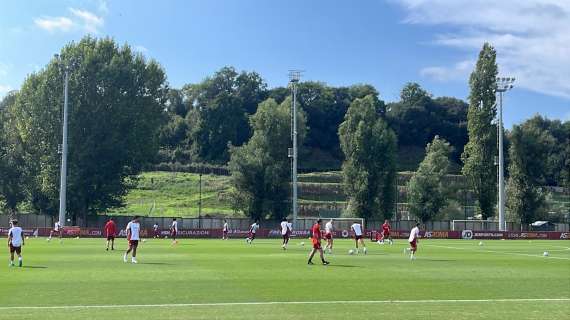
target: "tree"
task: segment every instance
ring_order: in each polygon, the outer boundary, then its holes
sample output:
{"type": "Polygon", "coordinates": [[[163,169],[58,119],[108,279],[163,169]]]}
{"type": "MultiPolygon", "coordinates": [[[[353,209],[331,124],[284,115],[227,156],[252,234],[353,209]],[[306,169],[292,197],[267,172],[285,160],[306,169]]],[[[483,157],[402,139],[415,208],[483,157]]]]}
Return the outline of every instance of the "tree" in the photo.
{"type": "Polygon", "coordinates": [[[444,184],[444,178],[448,171],[450,163],[449,158],[451,151],[451,145],[443,139],[436,136],[431,143],[428,143],[426,147],[426,155],[424,159],[420,164],[418,169],[408,183],[408,189],[410,208],[410,212],[417,217],[424,223],[434,219],[447,202],[446,193],[446,188],[444,184]]]}
{"type": "Polygon", "coordinates": [[[188,84],[182,89],[186,98],[186,103],[190,105],[192,109],[186,117],[189,129],[188,138],[191,150],[197,160],[225,164],[229,159],[228,144],[239,146],[249,139],[251,133],[248,123],[248,116],[255,113],[258,104],[267,97],[267,85],[263,80],[260,75],[255,72],[243,72],[239,73],[232,67],[224,67],[212,76],[197,84],[188,84]]]}
{"type": "MultiPolygon", "coordinates": [[[[275,100],[270,98],[259,104],[255,114],[251,117],[250,122],[253,132],[251,139],[243,146],[230,148],[231,159],[229,164],[232,175],[231,181],[236,191],[234,195],[235,207],[243,211],[252,218],[264,218],[268,216],[276,219],[285,216],[289,207],[287,202],[290,192],[290,162],[287,151],[291,144],[290,106],[291,100],[287,99],[279,105],[275,100]]],[[[298,112],[298,138],[301,143],[306,133],[306,121],[303,112],[298,112]]]]}
{"type": "Polygon", "coordinates": [[[447,97],[442,97],[432,98],[431,94],[425,90],[417,83],[408,83],[402,90],[400,95],[401,101],[388,104],[387,117],[391,127],[395,130],[398,137],[399,146],[413,147],[419,149],[424,150],[427,143],[431,142],[436,135],[447,140],[453,146],[453,150],[458,152],[453,154],[453,162],[460,163],[460,155],[467,141],[467,113],[468,105],[463,101],[458,99],[447,97]]]}
{"type": "Polygon", "coordinates": [[[120,47],[111,39],[98,39],[86,37],[77,43],[72,42],[63,48],[60,55],[62,62],[53,60],[40,72],[30,75],[24,82],[13,110],[15,125],[25,153],[26,169],[32,178],[26,186],[32,205],[40,211],[55,214],[58,202],[60,157],[57,152],[61,137],[61,111],[63,99],[63,74],[61,64],[73,66],[69,82],[69,144],[67,188],[67,207],[72,216],[85,218],[88,213],[103,212],[109,208],[123,205],[123,197],[127,191],[131,180],[156,155],[158,147],[158,130],[166,100],[167,87],[164,71],[154,60],[147,61],[142,55],[134,53],[128,45],[120,47]]]}
{"type": "Polygon", "coordinates": [[[14,124],[9,112],[16,102],[17,96],[17,92],[14,91],[7,94],[0,102],[0,204],[11,213],[16,212],[18,206],[25,198],[25,193],[23,187],[26,175],[26,172],[23,167],[23,153],[22,146],[14,130],[14,124]]]}
{"type": "Polygon", "coordinates": [[[526,225],[534,221],[544,201],[544,196],[539,189],[540,183],[544,178],[550,151],[555,139],[549,132],[535,126],[531,122],[527,122],[521,125],[515,125],[512,130],[511,137],[509,172],[510,174],[507,186],[507,205],[512,215],[518,217],[521,223],[526,225]]]}
{"type": "Polygon", "coordinates": [[[184,94],[182,90],[170,88],[167,94],[167,101],[166,103],[167,111],[174,114],[180,116],[178,117],[184,118],[189,110],[189,108],[185,101],[184,94]]]}
{"type": "Polygon", "coordinates": [[[497,70],[495,49],[489,44],[485,43],[481,51],[475,68],[470,77],[470,89],[468,119],[468,132],[469,140],[462,155],[462,159],[464,163],[463,172],[467,177],[474,190],[475,195],[478,201],[478,207],[483,219],[494,216],[495,212],[494,208],[496,203],[497,186],[496,184],[497,170],[494,163],[495,156],[497,152],[496,139],[496,127],[492,122],[496,115],[495,96],[497,70]]]}
{"type": "Polygon", "coordinates": [[[349,200],[349,212],[354,215],[365,218],[382,217],[391,218],[394,199],[394,185],[396,174],[395,158],[397,143],[395,134],[388,126],[386,121],[381,117],[379,111],[382,104],[375,96],[369,95],[361,99],[354,100],[350,106],[344,120],[339,129],[341,147],[346,159],[343,164],[342,168],[345,191],[349,200]]]}

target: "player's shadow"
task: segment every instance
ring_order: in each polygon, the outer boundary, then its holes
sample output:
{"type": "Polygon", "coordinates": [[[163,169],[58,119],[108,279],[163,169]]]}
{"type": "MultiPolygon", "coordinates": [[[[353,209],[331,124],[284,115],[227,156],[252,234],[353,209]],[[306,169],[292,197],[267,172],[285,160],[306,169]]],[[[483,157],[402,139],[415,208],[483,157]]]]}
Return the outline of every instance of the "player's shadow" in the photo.
{"type": "Polygon", "coordinates": [[[138,264],[149,265],[175,265],[171,263],[159,262],[142,262],[138,264]]]}
{"type": "Polygon", "coordinates": [[[361,266],[353,265],[349,265],[335,264],[331,264],[326,266],[328,268],[358,268],[362,268],[361,266]]]}
{"type": "Polygon", "coordinates": [[[21,268],[37,269],[46,269],[49,267],[43,266],[24,266],[21,268]]]}
{"type": "Polygon", "coordinates": [[[458,260],[450,259],[422,259],[423,261],[434,262],[455,262],[458,260]]]}

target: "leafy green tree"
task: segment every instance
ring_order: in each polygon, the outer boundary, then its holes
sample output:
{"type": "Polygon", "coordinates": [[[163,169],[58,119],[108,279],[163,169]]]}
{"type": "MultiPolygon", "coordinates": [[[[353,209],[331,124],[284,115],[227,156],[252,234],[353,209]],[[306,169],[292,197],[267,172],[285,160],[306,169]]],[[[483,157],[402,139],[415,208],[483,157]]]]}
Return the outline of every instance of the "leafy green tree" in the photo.
{"type": "MultiPolygon", "coordinates": [[[[368,95],[379,96],[375,88],[369,85],[360,84],[347,87],[332,87],[320,82],[308,82],[300,83],[298,87],[298,102],[301,107],[307,114],[307,124],[310,129],[304,145],[304,153],[301,158],[301,167],[306,162],[311,162],[312,152],[324,153],[335,159],[342,160],[342,153],[339,146],[338,127],[342,122],[350,104],[357,98],[362,98],[368,95]]],[[[279,87],[271,90],[269,95],[279,102],[290,96],[291,92],[288,88],[283,88],[279,87]]],[[[381,113],[384,113],[385,109],[382,101],[379,107],[381,113]]]]}
{"type": "Polygon", "coordinates": [[[179,116],[179,117],[184,118],[188,112],[189,108],[185,101],[184,94],[182,90],[170,88],[167,94],[167,98],[166,107],[169,112],[179,116]]]}
{"type": "MultiPolygon", "coordinates": [[[[257,111],[250,119],[253,135],[247,143],[240,147],[231,147],[231,159],[229,164],[232,175],[232,183],[236,191],[234,195],[235,208],[242,210],[249,216],[253,218],[280,218],[287,214],[289,206],[287,200],[290,193],[290,162],[287,151],[291,144],[290,107],[291,101],[287,99],[279,105],[275,100],[270,98],[259,104],[257,111]]],[[[303,113],[299,111],[298,116],[299,141],[303,140],[306,130],[306,121],[303,113]]]]}
{"type": "Polygon", "coordinates": [[[468,105],[463,101],[458,99],[447,97],[432,98],[432,95],[416,83],[408,83],[402,90],[400,96],[400,101],[395,103],[391,103],[386,107],[388,108],[387,117],[391,127],[395,130],[398,137],[399,146],[414,147],[424,149],[426,144],[430,142],[437,135],[445,139],[453,146],[453,150],[458,153],[452,153],[452,159],[459,164],[460,160],[460,155],[467,141],[467,113],[468,105]]]}
{"type": "Polygon", "coordinates": [[[365,218],[383,217],[391,218],[394,200],[394,185],[396,174],[395,156],[397,147],[396,137],[393,131],[388,127],[387,123],[380,115],[381,102],[374,95],[369,95],[361,99],[354,100],[350,106],[344,120],[339,129],[341,147],[346,159],[342,167],[345,190],[349,200],[349,212],[353,215],[365,218]]]}
{"type": "Polygon", "coordinates": [[[408,191],[410,207],[410,212],[417,217],[424,223],[434,219],[447,203],[446,190],[444,183],[444,178],[448,171],[450,163],[449,158],[451,151],[451,147],[449,143],[437,136],[426,146],[426,155],[424,159],[420,164],[418,169],[408,183],[408,191]]]}
{"type": "Polygon", "coordinates": [[[536,126],[531,122],[527,122],[521,125],[515,125],[511,133],[511,138],[509,171],[510,175],[508,180],[507,189],[507,205],[512,215],[517,216],[522,224],[527,224],[533,222],[539,213],[539,210],[544,202],[544,196],[539,188],[544,178],[550,150],[556,139],[547,131],[536,126]]]}
{"type": "Polygon", "coordinates": [[[89,213],[103,212],[109,208],[123,205],[123,198],[129,186],[129,181],[156,155],[158,147],[158,130],[166,100],[167,87],[164,71],[155,61],[148,61],[142,55],[134,53],[128,45],[120,47],[110,38],[100,39],[85,37],[80,42],[67,44],[61,51],[61,63],[53,59],[42,71],[30,75],[24,82],[13,110],[15,125],[25,153],[26,169],[32,178],[26,186],[33,206],[40,211],[55,214],[58,202],[60,157],[57,152],[61,137],[61,113],[63,98],[63,74],[61,65],[73,65],[69,83],[69,137],[67,209],[75,217],[84,217],[89,213]]]}
{"type": "Polygon", "coordinates": [[[267,85],[263,80],[260,75],[254,72],[244,72],[238,73],[233,67],[224,67],[212,76],[197,84],[185,85],[183,90],[187,103],[192,109],[186,116],[189,130],[188,135],[190,147],[197,160],[206,162],[219,163],[226,163],[229,158],[228,145],[241,146],[250,136],[250,129],[248,123],[248,115],[255,113],[258,104],[267,97],[267,85]]]}
{"type": "Polygon", "coordinates": [[[23,153],[22,146],[17,136],[14,131],[14,124],[10,116],[10,111],[17,99],[17,91],[9,92],[0,103],[0,204],[11,213],[16,212],[18,206],[25,198],[25,194],[23,186],[26,174],[23,165],[23,153]]]}
{"type": "Polygon", "coordinates": [[[478,201],[478,207],[483,219],[494,216],[495,210],[497,187],[496,183],[497,171],[494,160],[497,153],[496,138],[496,126],[492,123],[496,115],[495,96],[497,69],[495,49],[489,44],[485,43],[481,51],[475,68],[470,77],[470,89],[468,119],[468,130],[469,140],[462,155],[462,159],[464,163],[463,174],[467,176],[474,190],[475,195],[478,201]]]}

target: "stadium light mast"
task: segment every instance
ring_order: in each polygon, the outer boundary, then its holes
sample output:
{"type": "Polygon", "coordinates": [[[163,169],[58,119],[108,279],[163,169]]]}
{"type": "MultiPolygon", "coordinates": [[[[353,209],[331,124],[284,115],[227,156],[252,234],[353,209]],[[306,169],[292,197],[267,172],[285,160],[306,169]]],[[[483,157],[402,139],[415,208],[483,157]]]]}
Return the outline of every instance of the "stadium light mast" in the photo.
{"type": "MultiPolygon", "coordinates": [[[[61,159],[60,178],[59,221],[62,227],[66,225],[66,203],[67,171],[68,142],[68,88],[69,74],[71,70],[71,66],[66,62],[62,67],[64,74],[64,97],[63,120],[63,133],[61,149],[57,151],[62,155],[61,159]]],[[[56,61],[61,64],[63,61],[57,53],[55,56],[56,61]]]]}
{"type": "Polygon", "coordinates": [[[289,70],[289,80],[291,87],[293,99],[292,100],[291,116],[292,120],[291,133],[292,145],[292,149],[290,149],[288,155],[292,160],[292,206],[293,224],[295,229],[297,226],[298,211],[298,207],[297,172],[297,164],[298,155],[297,136],[298,133],[297,128],[297,108],[296,104],[297,94],[297,86],[300,80],[302,70],[289,70]]]}
{"type": "Polygon", "coordinates": [[[502,118],[503,108],[503,93],[513,88],[513,84],[516,78],[502,77],[496,77],[497,87],[495,91],[499,93],[498,132],[498,150],[499,155],[498,167],[499,165],[498,173],[499,195],[498,194],[499,202],[499,231],[506,231],[505,208],[505,196],[504,173],[503,139],[503,122],[502,118]]]}

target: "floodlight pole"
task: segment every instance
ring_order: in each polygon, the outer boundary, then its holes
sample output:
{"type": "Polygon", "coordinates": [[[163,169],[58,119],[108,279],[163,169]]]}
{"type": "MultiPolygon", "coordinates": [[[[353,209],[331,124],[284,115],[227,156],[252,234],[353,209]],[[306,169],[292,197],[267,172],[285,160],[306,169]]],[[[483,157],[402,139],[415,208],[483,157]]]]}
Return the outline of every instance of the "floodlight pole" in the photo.
{"type": "Polygon", "coordinates": [[[289,77],[293,96],[292,103],[292,151],[289,155],[292,159],[292,205],[293,225],[295,229],[297,227],[298,209],[298,193],[297,172],[298,162],[297,164],[298,152],[297,137],[298,133],[297,126],[297,108],[296,104],[297,94],[297,85],[300,79],[301,71],[297,70],[291,70],[289,73],[289,77]]]}
{"type": "Polygon", "coordinates": [[[63,122],[63,138],[61,152],[62,156],[61,160],[60,179],[60,190],[59,217],[59,221],[62,227],[66,225],[66,206],[67,166],[68,144],[68,90],[69,70],[69,66],[64,66],[64,99],[63,122]]]}
{"type": "Polygon", "coordinates": [[[498,197],[499,207],[498,205],[499,213],[499,231],[506,231],[505,208],[505,195],[504,172],[503,127],[503,121],[502,117],[503,109],[503,93],[513,88],[513,84],[516,78],[506,78],[502,77],[497,79],[497,87],[496,91],[499,93],[498,128],[498,149],[499,156],[498,167],[498,175],[499,193],[498,197]]]}

